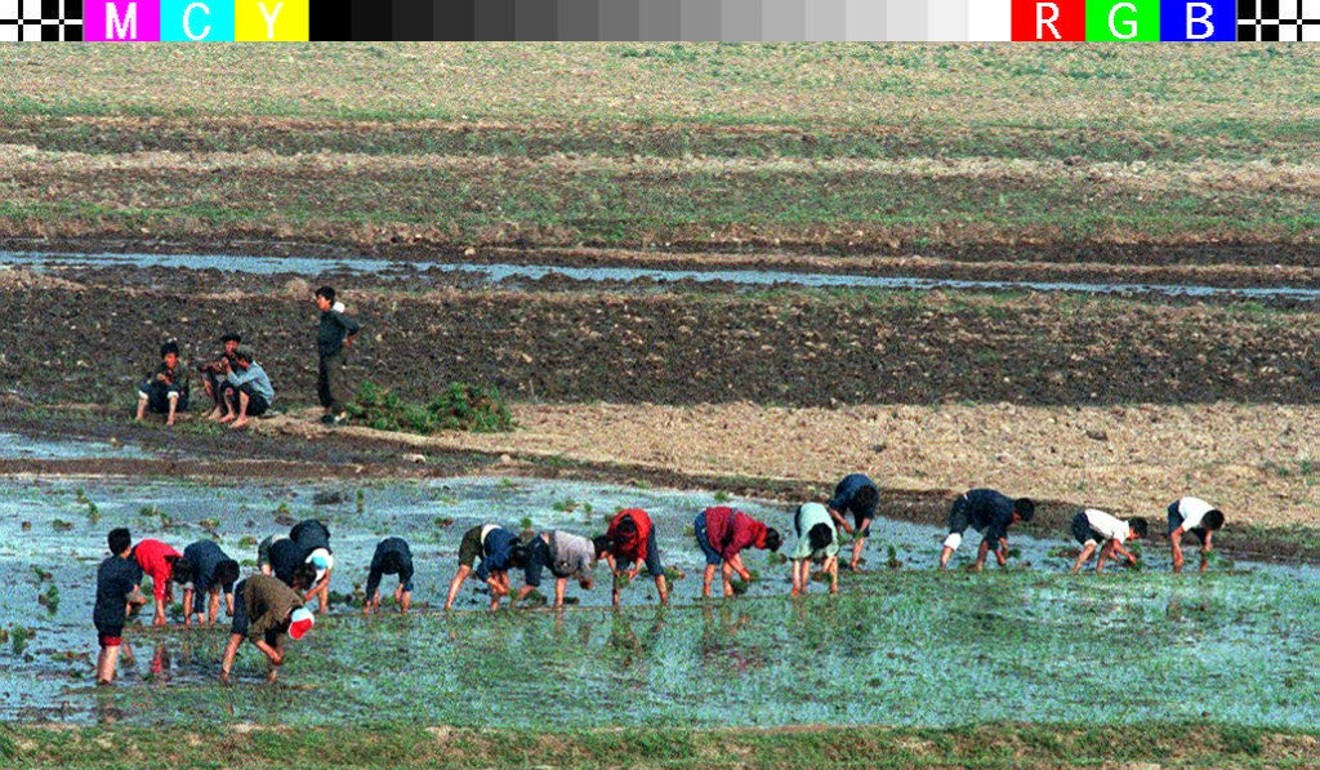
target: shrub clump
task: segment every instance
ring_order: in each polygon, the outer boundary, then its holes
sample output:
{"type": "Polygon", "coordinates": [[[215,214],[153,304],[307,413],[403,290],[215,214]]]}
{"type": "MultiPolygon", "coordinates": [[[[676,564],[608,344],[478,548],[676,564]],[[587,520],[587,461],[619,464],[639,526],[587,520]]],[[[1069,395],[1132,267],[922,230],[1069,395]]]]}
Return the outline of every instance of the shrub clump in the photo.
{"type": "Polygon", "coordinates": [[[452,383],[428,403],[423,405],[405,401],[396,393],[368,381],[361,384],[354,401],[347,405],[347,411],[354,420],[374,429],[406,432],[428,435],[442,431],[455,430],[483,433],[512,431],[516,426],[508,406],[496,388],[479,386],[461,382],[452,383]]]}

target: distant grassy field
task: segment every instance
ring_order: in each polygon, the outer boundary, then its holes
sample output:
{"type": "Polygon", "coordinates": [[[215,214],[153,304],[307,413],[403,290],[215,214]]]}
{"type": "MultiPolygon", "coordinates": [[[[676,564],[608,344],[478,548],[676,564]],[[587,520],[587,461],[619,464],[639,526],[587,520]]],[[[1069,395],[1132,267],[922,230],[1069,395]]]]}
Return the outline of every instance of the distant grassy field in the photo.
{"type": "Polygon", "coordinates": [[[237,237],[366,245],[403,242],[441,247],[601,245],[725,249],[753,245],[819,251],[957,254],[987,247],[1068,261],[1091,246],[1213,247],[1208,261],[1235,259],[1234,247],[1252,248],[1260,262],[1314,265],[1320,190],[1316,164],[1320,118],[1313,91],[1319,55],[1310,47],[1086,48],[1039,50],[1001,46],[539,45],[397,45],[198,49],[165,46],[96,51],[6,49],[0,56],[8,81],[0,89],[0,154],[8,172],[0,182],[0,236],[182,242],[217,247],[237,237]]]}

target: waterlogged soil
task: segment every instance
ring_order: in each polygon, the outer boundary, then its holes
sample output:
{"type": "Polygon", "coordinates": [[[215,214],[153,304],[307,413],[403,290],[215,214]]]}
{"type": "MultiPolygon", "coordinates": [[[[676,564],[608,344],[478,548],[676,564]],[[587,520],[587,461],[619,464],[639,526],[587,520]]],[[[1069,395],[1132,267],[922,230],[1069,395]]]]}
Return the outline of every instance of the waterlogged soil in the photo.
{"type": "MultiPolygon", "coordinates": [[[[678,721],[699,726],[831,724],[946,725],[1002,720],[1121,724],[1209,720],[1227,724],[1316,729],[1320,678],[1307,662],[1320,638],[1314,603],[1320,599],[1320,580],[1312,569],[1219,563],[1209,576],[1169,575],[1167,556],[1150,548],[1144,570],[1071,577],[1065,543],[1014,536],[1014,566],[977,575],[930,570],[941,536],[935,527],[880,521],[862,573],[843,573],[841,596],[829,598],[818,582],[805,602],[787,598],[787,567],[756,551],[746,561],[758,577],[737,600],[703,603],[698,600],[700,556],[686,528],[710,495],[524,479],[452,479],[422,484],[252,484],[239,487],[163,484],[9,482],[0,489],[0,570],[11,589],[0,600],[0,626],[9,632],[0,682],[0,711],[8,720],[145,724],[245,723],[326,724],[356,719],[408,719],[470,726],[536,727],[550,703],[565,728],[678,721]],[[250,570],[257,540],[308,514],[327,521],[338,560],[331,584],[336,599],[307,640],[292,645],[278,685],[261,684],[265,663],[249,650],[238,659],[236,686],[222,689],[215,681],[225,630],[128,627],[135,656],[111,691],[90,687],[94,634],[88,621],[105,530],[121,525],[179,546],[212,535],[250,570]],[[455,614],[437,613],[464,529],[487,520],[598,533],[606,513],[624,504],[644,506],[656,516],[663,563],[686,574],[674,582],[673,607],[661,609],[646,578],[624,588],[625,609],[611,612],[603,567],[595,590],[568,589],[575,603],[561,614],[537,611],[486,613],[487,595],[469,582],[455,614]],[[386,533],[407,535],[417,563],[414,615],[363,619],[347,597],[364,580],[373,544],[386,533]],[[34,632],[22,650],[14,640],[19,627],[34,632]],[[50,611],[51,585],[58,588],[57,609],[50,611]]],[[[788,507],[735,498],[729,502],[783,526],[788,507]]]]}
{"type": "MultiPolygon", "coordinates": [[[[507,397],[525,401],[694,404],[743,400],[794,406],[992,401],[1045,405],[1233,401],[1314,404],[1319,380],[1314,342],[1320,333],[1313,302],[1291,307],[1193,302],[1168,304],[1129,299],[1028,294],[982,295],[953,292],[792,291],[733,296],[714,293],[619,296],[607,293],[535,293],[493,290],[410,292],[358,289],[340,284],[349,311],[365,328],[349,357],[348,377],[392,387],[410,400],[429,401],[437,384],[462,379],[497,386],[507,397]]],[[[237,330],[251,343],[276,385],[278,404],[308,404],[315,393],[315,315],[308,280],[268,281],[260,293],[228,288],[218,271],[209,290],[180,292],[149,287],[92,285],[16,270],[0,275],[4,297],[0,368],[11,390],[29,401],[132,403],[134,386],[154,364],[156,347],[167,337],[178,337],[187,366],[216,355],[216,337],[237,330]]]]}

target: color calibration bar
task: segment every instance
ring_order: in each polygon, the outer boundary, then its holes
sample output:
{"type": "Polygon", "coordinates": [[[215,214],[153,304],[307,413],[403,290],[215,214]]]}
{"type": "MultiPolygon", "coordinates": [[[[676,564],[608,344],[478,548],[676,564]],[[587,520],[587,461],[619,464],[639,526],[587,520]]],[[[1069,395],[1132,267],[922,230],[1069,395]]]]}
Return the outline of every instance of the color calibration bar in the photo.
{"type": "Polygon", "coordinates": [[[574,41],[1168,41],[1173,42],[1320,41],[1320,0],[335,0],[0,0],[0,41],[82,40],[100,42],[315,41],[574,41]]]}

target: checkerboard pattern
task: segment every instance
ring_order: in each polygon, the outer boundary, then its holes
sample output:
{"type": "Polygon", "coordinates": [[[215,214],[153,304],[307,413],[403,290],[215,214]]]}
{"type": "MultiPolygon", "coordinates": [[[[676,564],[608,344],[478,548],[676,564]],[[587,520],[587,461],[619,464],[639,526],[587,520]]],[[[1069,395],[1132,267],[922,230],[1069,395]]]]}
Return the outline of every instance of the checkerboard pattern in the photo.
{"type": "Polygon", "coordinates": [[[83,37],[83,0],[0,0],[0,42],[41,41],[81,41],[83,37]]]}
{"type": "Polygon", "coordinates": [[[1320,0],[1238,0],[1238,41],[1297,41],[1315,42],[1320,41],[1320,0]]]}

